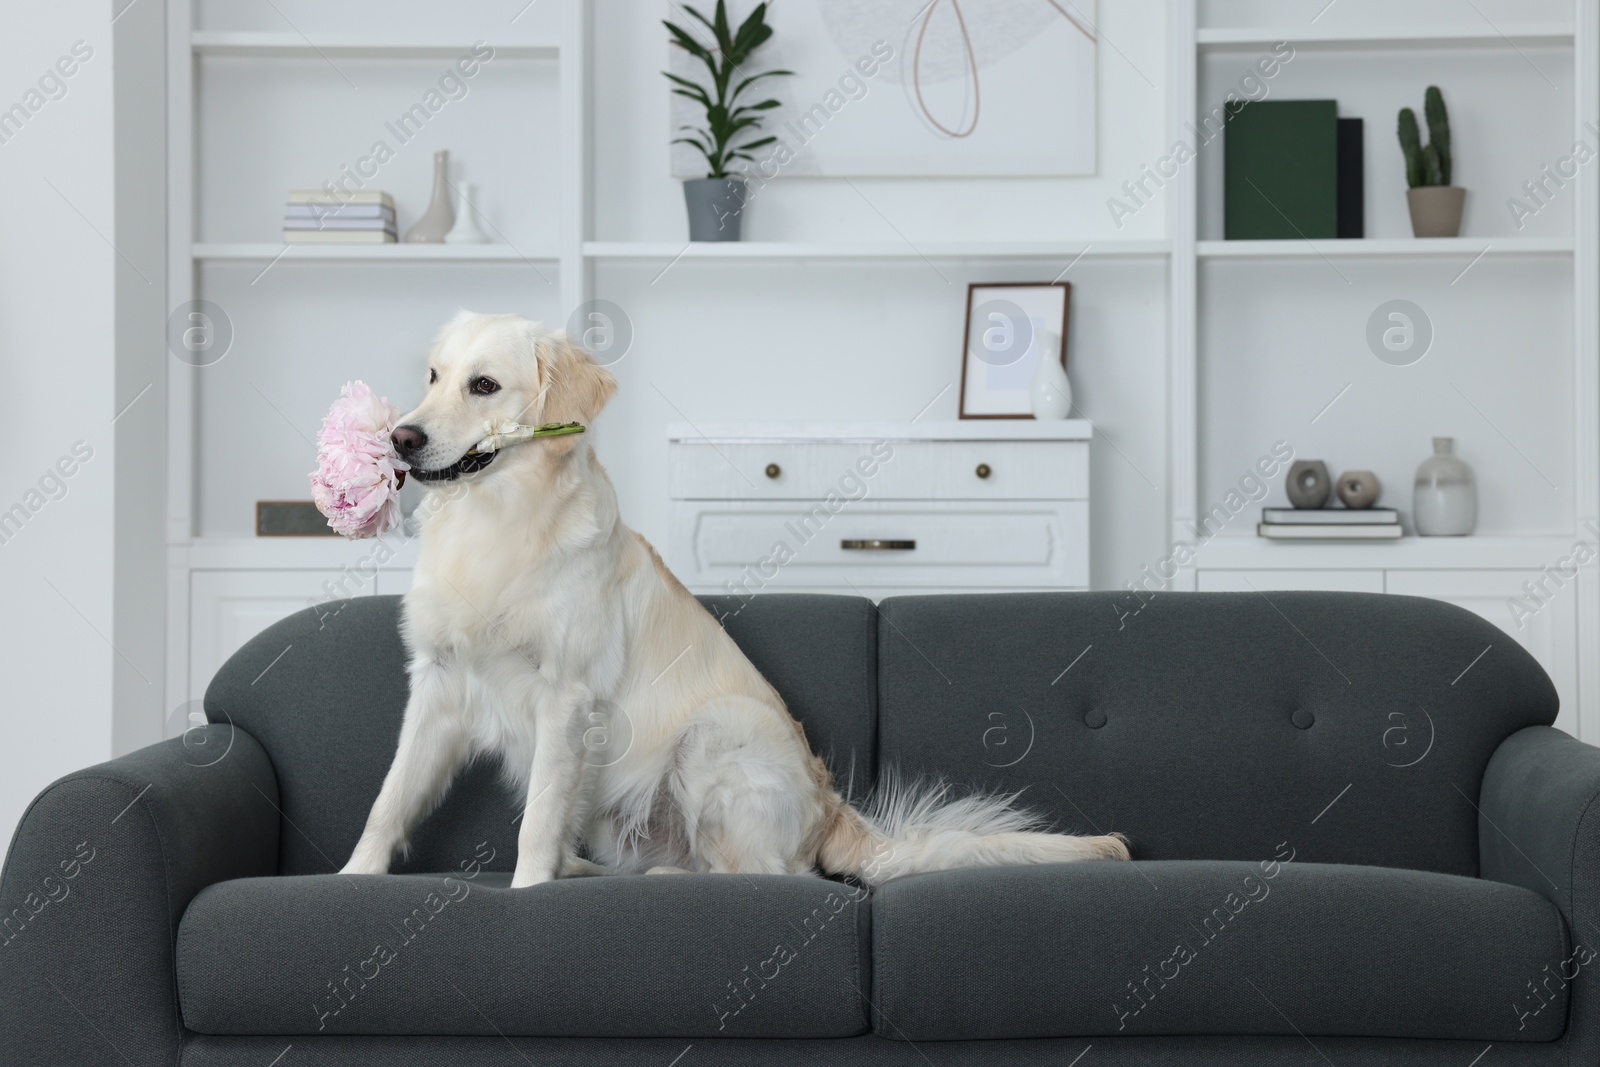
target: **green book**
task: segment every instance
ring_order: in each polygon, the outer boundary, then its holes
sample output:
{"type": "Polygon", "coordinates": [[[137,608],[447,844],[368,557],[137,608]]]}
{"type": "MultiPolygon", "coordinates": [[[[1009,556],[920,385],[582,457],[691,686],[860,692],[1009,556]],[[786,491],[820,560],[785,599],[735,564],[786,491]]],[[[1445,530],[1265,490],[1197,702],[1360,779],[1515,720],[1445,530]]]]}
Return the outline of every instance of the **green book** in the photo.
{"type": "Polygon", "coordinates": [[[1263,239],[1337,238],[1338,234],[1338,194],[1337,103],[1332,100],[1255,101],[1227,115],[1225,129],[1225,237],[1230,240],[1263,239]]]}

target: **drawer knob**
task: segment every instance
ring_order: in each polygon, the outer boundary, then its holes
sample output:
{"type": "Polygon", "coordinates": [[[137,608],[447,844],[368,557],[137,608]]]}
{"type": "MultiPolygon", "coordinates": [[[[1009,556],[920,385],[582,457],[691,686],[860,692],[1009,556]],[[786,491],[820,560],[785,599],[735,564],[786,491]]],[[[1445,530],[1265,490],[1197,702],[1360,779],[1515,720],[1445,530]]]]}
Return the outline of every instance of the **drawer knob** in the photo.
{"type": "Polygon", "coordinates": [[[843,539],[840,544],[841,550],[868,551],[909,551],[916,549],[916,540],[866,539],[843,539]]]}
{"type": "Polygon", "coordinates": [[[988,464],[984,463],[980,463],[975,470],[976,476],[981,479],[986,479],[990,477],[992,470],[988,464]]]}
{"type": "Polygon", "coordinates": [[[765,475],[770,479],[777,479],[781,473],[781,469],[777,463],[768,463],[764,470],[765,475]]]}

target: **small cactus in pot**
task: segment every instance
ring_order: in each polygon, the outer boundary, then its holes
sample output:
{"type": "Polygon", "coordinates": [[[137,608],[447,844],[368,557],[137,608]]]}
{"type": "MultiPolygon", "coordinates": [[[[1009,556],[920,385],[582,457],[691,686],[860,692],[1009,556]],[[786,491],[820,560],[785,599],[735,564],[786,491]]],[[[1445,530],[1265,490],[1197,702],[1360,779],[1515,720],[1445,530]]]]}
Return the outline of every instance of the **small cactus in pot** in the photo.
{"type": "Polygon", "coordinates": [[[1430,141],[1423,145],[1416,115],[1410,107],[1399,111],[1398,136],[1405,162],[1409,205],[1415,237],[1453,237],[1459,234],[1465,190],[1451,184],[1453,167],[1452,144],[1448,113],[1441,92],[1437,86],[1429,86],[1425,92],[1424,113],[1430,141]]]}

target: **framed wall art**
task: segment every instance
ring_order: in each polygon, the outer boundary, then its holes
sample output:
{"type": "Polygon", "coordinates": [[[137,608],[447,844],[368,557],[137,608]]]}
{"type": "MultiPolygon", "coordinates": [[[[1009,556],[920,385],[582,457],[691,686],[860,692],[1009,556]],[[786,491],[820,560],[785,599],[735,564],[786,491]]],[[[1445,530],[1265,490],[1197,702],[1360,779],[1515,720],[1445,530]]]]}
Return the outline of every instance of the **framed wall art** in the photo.
{"type": "Polygon", "coordinates": [[[960,418],[1033,418],[1030,391],[1041,359],[1058,360],[1065,371],[1071,287],[1067,282],[1046,283],[974,283],[969,285],[963,346],[960,406],[960,418]]]}

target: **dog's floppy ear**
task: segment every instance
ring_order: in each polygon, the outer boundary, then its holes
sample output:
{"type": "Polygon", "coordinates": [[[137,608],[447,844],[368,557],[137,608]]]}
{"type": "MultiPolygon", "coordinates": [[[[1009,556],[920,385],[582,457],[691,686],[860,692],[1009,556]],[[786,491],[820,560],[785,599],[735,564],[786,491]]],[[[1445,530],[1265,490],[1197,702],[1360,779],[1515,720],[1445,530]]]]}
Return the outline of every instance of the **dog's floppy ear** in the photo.
{"type": "Polygon", "coordinates": [[[548,390],[542,422],[578,422],[588,426],[617,389],[617,383],[610,371],[596,363],[589,352],[568,337],[564,330],[543,336],[539,342],[540,359],[548,390]]]}

